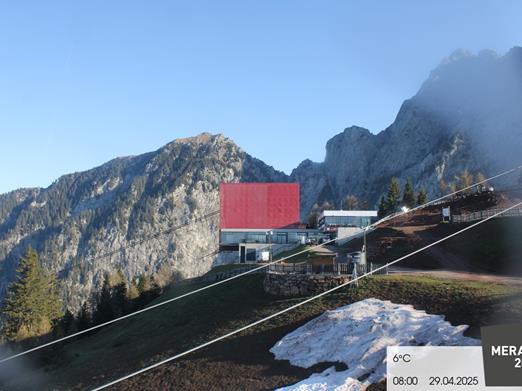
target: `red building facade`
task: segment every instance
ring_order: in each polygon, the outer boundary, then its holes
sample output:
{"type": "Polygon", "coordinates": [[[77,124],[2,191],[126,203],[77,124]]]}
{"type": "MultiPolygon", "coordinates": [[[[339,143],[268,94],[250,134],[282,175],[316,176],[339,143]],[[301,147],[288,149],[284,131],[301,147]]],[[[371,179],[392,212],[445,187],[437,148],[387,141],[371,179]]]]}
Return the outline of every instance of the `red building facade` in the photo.
{"type": "Polygon", "coordinates": [[[220,229],[270,229],[287,228],[299,224],[300,216],[300,189],[298,183],[222,183],[220,187],[220,229]]]}

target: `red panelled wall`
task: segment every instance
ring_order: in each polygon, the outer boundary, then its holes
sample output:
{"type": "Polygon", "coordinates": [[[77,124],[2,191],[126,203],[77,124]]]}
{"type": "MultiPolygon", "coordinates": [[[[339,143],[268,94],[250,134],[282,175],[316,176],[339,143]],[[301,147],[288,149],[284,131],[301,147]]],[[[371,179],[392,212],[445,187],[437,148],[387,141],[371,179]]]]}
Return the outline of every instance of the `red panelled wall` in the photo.
{"type": "Polygon", "coordinates": [[[220,228],[248,228],[253,229],[282,228],[299,222],[300,216],[300,193],[299,184],[295,183],[222,183],[220,187],[220,228]]]}

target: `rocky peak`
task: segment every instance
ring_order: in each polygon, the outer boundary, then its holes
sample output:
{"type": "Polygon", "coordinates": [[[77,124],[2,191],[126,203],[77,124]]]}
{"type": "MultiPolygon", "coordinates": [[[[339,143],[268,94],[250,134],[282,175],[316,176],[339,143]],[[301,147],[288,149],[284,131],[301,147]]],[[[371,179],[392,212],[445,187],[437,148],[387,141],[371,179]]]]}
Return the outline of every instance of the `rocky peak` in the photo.
{"type": "Polygon", "coordinates": [[[48,188],[35,191],[18,191],[0,197],[0,299],[12,279],[20,257],[30,244],[40,253],[44,266],[61,277],[63,295],[69,308],[75,310],[99,288],[105,273],[121,269],[128,280],[133,279],[143,273],[154,274],[163,267],[184,277],[193,277],[208,271],[214,260],[213,256],[201,257],[197,254],[211,254],[216,250],[218,241],[218,222],[216,218],[196,222],[195,219],[219,209],[219,184],[223,181],[288,181],[287,176],[247,154],[225,136],[204,133],[194,137],[176,140],[153,152],[133,157],[115,159],[99,167],[83,172],[63,176],[48,188]],[[188,224],[187,228],[141,242],[122,251],[114,251],[137,241],[181,224],[188,224]]]}
{"type": "Polygon", "coordinates": [[[215,134],[204,132],[195,136],[184,138],[179,138],[174,140],[171,144],[177,145],[178,144],[182,144],[194,146],[207,145],[225,143],[230,143],[234,144],[232,140],[229,139],[222,134],[215,134]]]}
{"type": "Polygon", "coordinates": [[[200,134],[192,137],[184,138],[180,138],[173,141],[173,143],[184,144],[200,144],[207,143],[211,140],[218,137],[218,135],[215,136],[209,133],[205,132],[204,132],[200,134]]]}
{"type": "Polygon", "coordinates": [[[455,50],[448,56],[441,61],[441,65],[447,65],[453,63],[459,62],[463,60],[471,58],[474,56],[472,52],[466,49],[460,48],[455,50]]]}
{"type": "Polygon", "coordinates": [[[328,141],[326,157],[323,163],[303,163],[292,173],[292,177],[300,181],[304,192],[302,196],[304,214],[324,194],[330,194],[330,201],[338,206],[341,198],[349,194],[367,198],[370,205],[374,205],[385,191],[391,177],[396,175],[402,183],[410,176],[418,188],[426,188],[432,197],[439,195],[438,179],[453,180],[457,173],[465,169],[475,172],[495,172],[520,164],[520,152],[522,148],[522,112],[519,107],[522,100],[522,48],[516,47],[502,57],[491,51],[484,51],[476,55],[466,50],[457,50],[434,69],[417,94],[404,102],[394,122],[386,130],[374,135],[364,128],[350,127],[328,141]]]}
{"type": "Polygon", "coordinates": [[[344,145],[344,146],[351,145],[355,147],[361,144],[365,143],[373,137],[369,130],[361,127],[355,126],[347,128],[341,133],[335,136],[327,142],[326,147],[326,155],[328,160],[328,155],[336,155],[339,151],[339,146],[344,145]]]}
{"type": "Polygon", "coordinates": [[[506,59],[507,58],[514,61],[520,63],[518,64],[522,63],[522,47],[518,46],[514,46],[506,55],[506,59]]]}

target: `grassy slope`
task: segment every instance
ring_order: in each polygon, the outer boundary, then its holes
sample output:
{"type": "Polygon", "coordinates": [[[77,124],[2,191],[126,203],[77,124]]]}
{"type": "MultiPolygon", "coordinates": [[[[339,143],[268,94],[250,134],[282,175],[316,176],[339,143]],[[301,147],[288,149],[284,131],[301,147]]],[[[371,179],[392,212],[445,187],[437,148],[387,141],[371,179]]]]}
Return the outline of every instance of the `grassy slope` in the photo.
{"type": "MultiPolygon", "coordinates": [[[[514,217],[506,217],[488,221],[447,241],[436,246],[433,250],[424,251],[401,262],[401,266],[423,269],[430,269],[445,268],[443,259],[439,259],[446,254],[459,260],[455,265],[457,270],[465,270],[495,274],[516,275],[522,275],[522,222],[522,218],[514,217]]],[[[381,229],[371,233],[368,238],[368,247],[375,263],[384,263],[398,258],[464,228],[471,224],[440,224],[425,231],[420,231],[415,235],[408,235],[390,228],[381,229]],[[383,240],[392,240],[393,244],[390,249],[384,250],[383,240]]],[[[362,246],[362,241],[355,240],[347,246],[345,251],[353,251],[362,246]]]]}
{"type": "Polygon", "coordinates": [[[227,264],[223,265],[220,265],[213,268],[205,274],[208,275],[213,275],[225,272],[233,271],[233,270],[245,268],[246,267],[250,265],[248,264],[227,264]]]}
{"type": "Polygon", "coordinates": [[[514,217],[508,217],[506,218],[499,218],[485,223],[474,228],[462,235],[451,239],[443,245],[445,249],[459,254],[472,262],[478,267],[488,272],[510,275],[515,274],[522,275],[522,218],[514,217]]]}
{"type": "MultiPolygon", "coordinates": [[[[287,333],[326,310],[369,297],[376,297],[400,303],[410,303],[431,313],[444,314],[454,324],[472,324],[471,335],[478,335],[478,327],[505,321],[522,322],[522,287],[466,282],[446,281],[423,277],[378,276],[369,279],[357,289],[343,289],[246,332],[121,384],[113,389],[137,390],[148,389],[195,390],[251,390],[268,389],[296,382],[310,375],[312,371],[290,366],[287,362],[275,362],[268,350],[287,333]]],[[[277,298],[266,295],[262,289],[262,275],[252,275],[184,299],[108,328],[94,335],[67,345],[53,354],[60,356],[60,361],[45,371],[47,388],[40,382],[38,389],[88,389],[201,343],[296,303],[301,299],[277,298]]],[[[173,289],[158,300],[164,300],[197,287],[188,285],[173,289]]],[[[29,376],[22,379],[30,390],[29,376]]]]}

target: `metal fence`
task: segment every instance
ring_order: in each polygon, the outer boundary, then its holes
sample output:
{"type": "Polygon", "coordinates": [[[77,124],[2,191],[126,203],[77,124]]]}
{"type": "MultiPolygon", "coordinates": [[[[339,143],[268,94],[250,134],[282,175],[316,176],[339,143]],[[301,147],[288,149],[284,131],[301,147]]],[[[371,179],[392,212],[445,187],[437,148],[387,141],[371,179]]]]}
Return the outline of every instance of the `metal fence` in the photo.
{"type": "MultiPolygon", "coordinates": [[[[317,274],[340,275],[352,275],[354,272],[354,265],[357,269],[357,275],[362,275],[370,272],[384,265],[371,263],[361,265],[359,264],[355,265],[351,263],[343,263],[328,265],[316,265],[301,263],[303,264],[273,264],[268,267],[269,272],[293,274],[317,274]]],[[[375,272],[375,274],[388,274],[388,269],[387,267],[375,272]]]]}
{"type": "MultiPolygon", "coordinates": [[[[489,209],[470,213],[457,215],[452,215],[452,223],[460,223],[471,222],[481,220],[490,217],[503,211],[503,209],[497,208],[489,209]]],[[[520,208],[515,208],[510,210],[506,212],[501,215],[503,217],[505,216],[518,217],[522,216],[522,207],[518,207],[520,208]]]]}
{"type": "MultiPolygon", "coordinates": [[[[273,264],[265,268],[257,270],[251,273],[259,274],[263,274],[267,272],[293,274],[344,275],[354,275],[354,264],[346,263],[341,263],[333,265],[314,265],[303,263],[298,264],[273,264]]],[[[191,281],[205,283],[220,281],[233,276],[244,273],[260,266],[260,264],[250,264],[245,266],[221,272],[213,273],[191,279],[191,281]]],[[[358,276],[368,273],[385,265],[381,264],[370,263],[363,265],[356,265],[358,276]]],[[[373,274],[388,274],[388,268],[386,267],[373,274]]]]}

